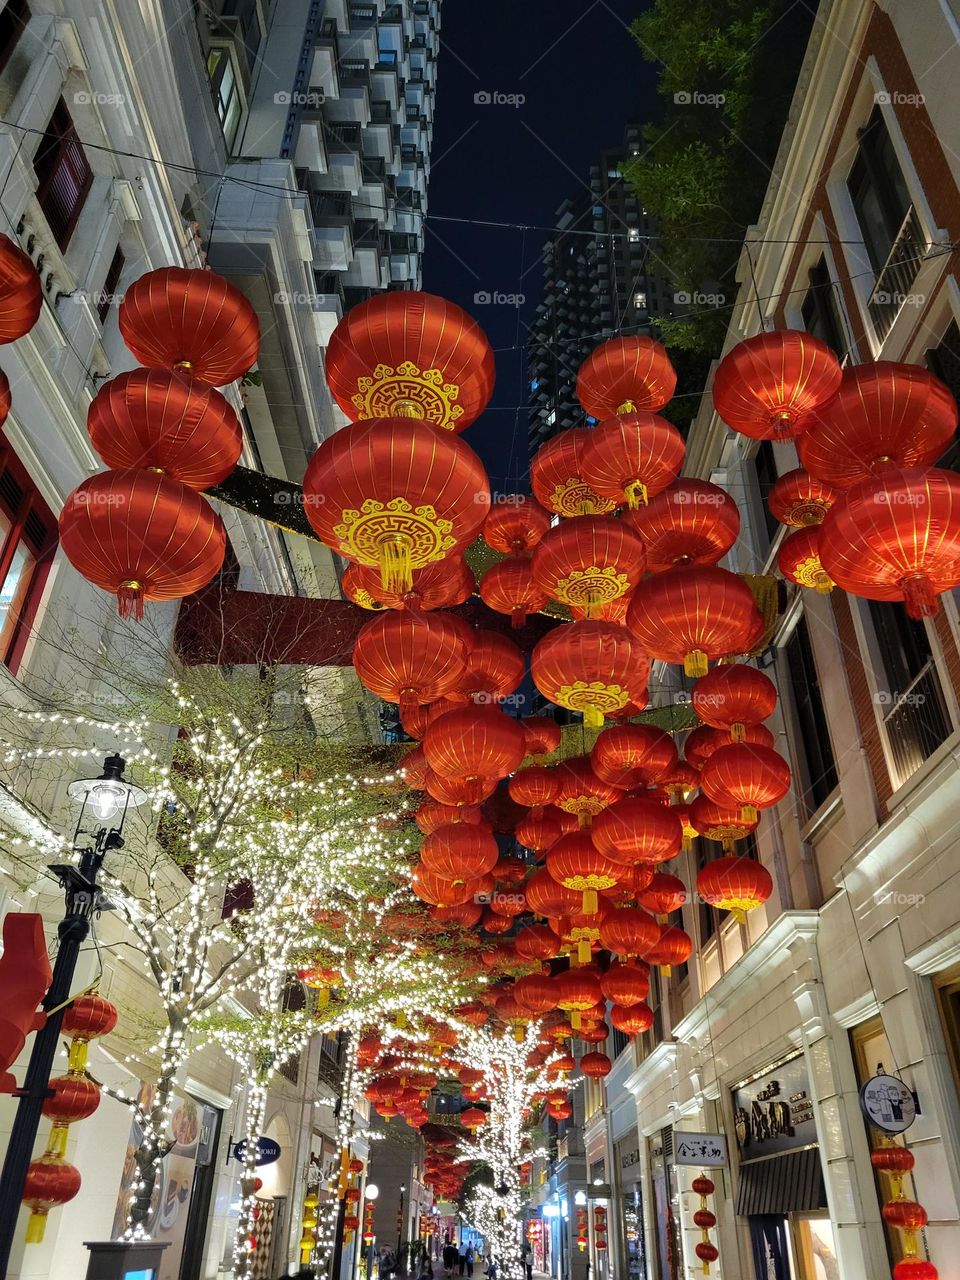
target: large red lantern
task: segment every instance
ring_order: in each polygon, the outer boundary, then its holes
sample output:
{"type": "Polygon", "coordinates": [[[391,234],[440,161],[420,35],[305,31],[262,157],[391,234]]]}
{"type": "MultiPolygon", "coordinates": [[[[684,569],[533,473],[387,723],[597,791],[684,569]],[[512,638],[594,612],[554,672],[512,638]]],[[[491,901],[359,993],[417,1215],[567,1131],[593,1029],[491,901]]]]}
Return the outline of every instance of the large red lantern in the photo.
{"type": "Polygon", "coordinates": [[[533,555],[532,570],[535,582],[547,596],[568,606],[583,609],[588,617],[594,616],[596,610],[629,592],[639,581],[644,569],[644,549],[641,540],[624,521],[606,517],[585,517],[578,520],[564,522],[553,528],[544,536],[533,555]]]}
{"type": "Polygon", "coordinates": [[[560,779],[555,769],[534,765],[524,769],[509,780],[508,787],[511,798],[520,804],[540,812],[544,806],[550,804],[558,797],[560,789],[560,779]]]}
{"type": "Polygon", "coordinates": [[[550,514],[531,497],[517,494],[494,502],[484,522],[483,538],[492,549],[511,556],[516,556],[531,552],[550,528],[550,514]]]}
{"type": "Polygon", "coordinates": [[[926,470],[892,470],[881,479],[857,485],[831,509],[820,531],[819,550],[824,571],[846,592],[874,600],[904,600],[908,614],[914,618],[933,616],[939,609],[939,596],[960,583],[960,476],[951,471],[933,468],[926,470]]]}
{"type": "Polygon", "coordinates": [[[642,863],[654,864],[668,861],[680,853],[683,835],[682,823],[672,809],[656,801],[640,797],[629,797],[618,800],[593,818],[591,833],[598,848],[619,864],[632,866],[642,863]]]}
{"type": "Polygon", "coordinates": [[[415,812],[414,819],[421,832],[426,835],[440,826],[460,822],[481,826],[488,829],[479,806],[468,806],[456,807],[448,806],[431,799],[424,799],[415,812]]]}
{"type": "Polygon", "coordinates": [[[542,852],[554,844],[564,833],[564,828],[558,817],[546,812],[541,814],[532,814],[518,822],[515,834],[518,842],[523,846],[536,852],[542,852]]]}
{"type": "Polygon", "coordinates": [[[558,433],[541,445],[531,462],[530,475],[533,492],[540,503],[551,512],[564,517],[605,514],[614,510],[617,503],[601,496],[584,480],[582,468],[584,452],[593,434],[578,427],[558,433]]]}
{"type": "Polygon", "coordinates": [[[744,740],[746,726],[757,724],[771,716],[776,708],[777,696],[776,687],[767,675],[752,666],[741,663],[718,667],[698,680],[692,691],[692,707],[703,722],[713,727],[729,730],[733,742],[744,740]]]}
{"type": "Polygon", "coordinates": [[[655,658],[671,663],[683,663],[686,675],[706,676],[709,660],[746,651],[762,630],[763,621],[750,588],[737,575],[716,567],[689,566],[676,568],[647,579],[635,589],[628,615],[628,625],[644,650],[655,658]]]}
{"type": "Polygon", "coordinates": [[[599,935],[601,944],[604,948],[626,959],[646,955],[659,941],[661,933],[660,925],[645,911],[637,907],[621,907],[610,911],[601,923],[599,935]]]}
{"type": "Polygon", "coordinates": [[[672,484],[646,506],[627,514],[626,519],[639,535],[646,550],[648,572],[658,573],[682,564],[715,565],[735,543],[740,531],[740,514],[735,500],[723,489],[709,482],[685,478],[672,484]]]}
{"type": "Polygon", "coordinates": [[[560,791],[556,803],[559,808],[577,819],[579,826],[588,826],[593,818],[609,805],[620,799],[623,794],[622,789],[598,777],[594,772],[589,756],[571,757],[556,767],[560,782],[560,791]]]}
{"type": "Polygon", "coordinates": [[[25,1239],[28,1244],[43,1242],[47,1216],[51,1209],[67,1203],[78,1194],[81,1184],[81,1176],[78,1170],[59,1156],[52,1154],[46,1154],[30,1164],[23,1187],[22,1201],[31,1210],[25,1239]]]}
{"type": "Polygon", "coordinates": [[[581,910],[582,902],[581,892],[575,889],[566,887],[557,880],[545,866],[535,872],[525,886],[526,899],[531,909],[535,914],[553,919],[573,915],[581,910]]]}
{"type": "Polygon", "coordinates": [[[785,330],[759,334],[741,342],[725,356],[716,370],[712,387],[713,402],[719,416],[729,427],[755,439],[788,440],[804,429],[812,413],[828,401],[840,387],[842,371],[836,356],[825,343],[805,332],[785,330]]]}
{"type": "Polygon", "coordinates": [[[496,864],[499,854],[495,838],[477,825],[458,823],[442,827],[425,837],[421,851],[421,859],[424,866],[441,878],[455,884],[461,884],[491,872],[496,864]]]}
{"type": "Polygon", "coordinates": [[[517,980],[514,990],[518,1003],[531,1015],[539,1017],[556,1007],[556,989],[552,978],[543,974],[530,974],[517,980]]]}
{"type": "Polygon", "coordinates": [[[142,366],[185,371],[213,386],[224,386],[249,371],[257,361],[260,337],[257,315],[248,299],[224,278],[208,270],[167,267],[145,273],[126,290],[118,314],[119,329],[126,344],[142,366]]]}
{"type": "Polygon", "coordinates": [[[587,484],[603,498],[619,506],[639,508],[674,482],[683,463],[685,448],[682,436],[670,423],[655,414],[630,412],[601,422],[592,432],[582,454],[581,473],[587,484]]]}
{"type": "Polygon", "coordinates": [[[422,746],[416,746],[401,761],[398,770],[405,784],[413,790],[422,790],[427,779],[428,769],[422,746]]]}
{"type": "Polygon", "coordinates": [[[633,1037],[646,1031],[652,1027],[654,1020],[653,1012],[646,1003],[641,1002],[627,1007],[614,1003],[610,1011],[610,1021],[613,1026],[624,1034],[633,1037]]]}
{"type": "Polygon", "coordinates": [[[562,739],[561,728],[554,720],[543,716],[534,716],[523,719],[521,723],[527,736],[527,747],[528,755],[534,758],[538,758],[556,751],[559,747],[562,739]]]}
{"type": "Polygon", "coordinates": [[[600,728],[605,715],[619,710],[631,702],[643,705],[646,700],[650,663],[643,647],[620,625],[595,621],[581,621],[559,626],[549,633],[536,646],[531,657],[531,676],[539,691],[556,704],[581,713],[588,727],[600,728]]]}
{"type": "Polygon", "coordinates": [[[714,802],[705,795],[696,797],[691,806],[691,819],[699,834],[707,839],[716,841],[721,843],[726,853],[733,853],[736,841],[744,838],[757,829],[759,817],[748,820],[744,818],[742,811],[728,801],[721,805],[714,802]]]}
{"type": "Polygon", "coordinates": [[[791,779],[789,767],[784,759],[774,750],[760,746],[745,744],[731,744],[716,751],[706,763],[701,775],[701,786],[705,795],[717,803],[735,808],[739,806],[744,820],[750,822],[757,818],[759,810],[774,806],[789,792],[791,779]]]}
{"type": "Polygon", "coordinates": [[[383,608],[425,610],[450,608],[467,601],[476,589],[475,580],[462,555],[453,555],[443,560],[412,571],[410,589],[396,591],[384,588],[377,569],[363,564],[350,564],[344,572],[342,583],[344,591],[353,602],[377,612],[383,608]]]}
{"type": "Polygon", "coordinates": [[[598,777],[616,786],[631,790],[653,785],[678,764],[676,747],[668,734],[654,726],[625,724],[606,728],[597,738],[591,752],[591,764],[598,777]]]}
{"type": "Polygon", "coordinates": [[[920,366],[881,361],[870,364],[852,365],[844,371],[838,394],[817,412],[797,447],[805,470],[841,489],[883,476],[891,468],[924,468],[935,462],[952,442],[957,424],[957,404],[946,385],[920,366]]]}
{"type": "Polygon", "coordinates": [[[435,562],[465,548],[478,535],[489,507],[489,485],[480,459],[460,438],[415,419],[377,418],[340,429],[322,443],[310,461],[304,479],[304,500],[307,517],[321,541],[345,558],[380,569],[382,586],[401,592],[411,589],[413,570],[435,562]]]}
{"type": "Polygon", "coordinates": [[[557,1007],[571,1014],[570,1022],[575,1031],[580,1027],[580,1015],[602,1001],[602,993],[599,980],[596,975],[581,968],[572,968],[561,973],[554,978],[557,1007]]]}
{"type": "Polygon", "coordinates": [[[548,602],[548,594],[539,587],[534,579],[531,562],[526,556],[510,556],[489,568],[482,577],[479,588],[480,597],[487,606],[495,611],[509,616],[513,627],[518,629],[525,624],[528,614],[539,612],[548,602]]]}
{"type": "Polygon", "coordinates": [[[824,569],[819,555],[820,535],[820,526],[811,526],[796,531],[786,537],[780,545],[777,555],[777,566],[784,578],[798,586],[813,589],[822,594],[829,594],[836,585],[824,569]]]}
{"type": "Polygon", "coordinates": [[[580,1062],[580,1069],[585,1076],[596,1079],[604,1078],[612,1070],[612,1062],[607,1054],[600,1052],[590,1052],[582,1055],[580,1062]]]}
{"type": "Polygon", "coordinates": [[[561,885],[582,894],[582,913],[587,915],[595,913],[598,908],[597,891],[614,887],[623,874],[622,868],[612,859],[598,850],[587,832],[576,832],[561,837],[547,852],[545,862],[550,875],[561,885]]]}
{"type": "Polygon", "coordinates": [[[710,862],[700,870],[697,876],[697,890],[703,900],[719,909],[731,911],[740,923],[745,923],[746,913],[766,903],[773,891],[773,881],[768,871],[753,858],[728,856],[710,862]]]}
{"type": "Polygon", "coordinates": [[[30,257],[8,236],[0,234],[0,343],[8,343],[18,339],[30,331],[38,319],[42,305],[43,295],[39,273],[30,257]]]}
{"type": "Polygon", "coordinates": [[[523,654],[509,638],[494,631],[481,630],[472,632],[472,642],[461,690],[464,694],[471,694],[478,702],[497,701],[506,697],[517,689],[523,679],[526,667],[523,654]]]}
{"type": "Polygon", "coordinates": [[[236,413],[221,394],[202,381],[187,374],[156,369],[136,369],[119,375],[103,385],[88,409],[88,429],[92,445],[107,465],[118,470],[144,468],[160,471],[198,491],[219,483],[234,470],[242,449],[242,431],[236,413]]]}
{"type": "Polygon", "coordinates": [[[446,805],[459,807],[464,806],[471,807],[490,797],[496,791],[498,779],[478,776],[470,779],[444,777],[427,768],[423,788],[434,800],[446,805]]]}
{"type": "Polygon", "coordinates": [[[638,893],[637,898],[639,904],[658,917],[662,924],[666,922],[667,917],[682,908],[688,899],[684,883],[676,876],[662,872],[657,872],[646,887],[638,893]]]}
{"type": "Polygon", "coordinates": [[[668,926],[662,928],[659,941],[647,952],[646,959],[652,964],[656,964],[665,976],[669,976],[675,966],[686,963],[692,954],[693,945],[690,936],[683,930],[675,926],[668,926]]]}
{"type": "Polygon", "coordinates": [[[75,1042],[84,1044],[109,1034],[117,1024],[118,1016],[117,1007],[99,995],[86,995],[79,997],[70,1004],[64,1012],[61,1024],[61,1031],[75,1042]]]}
{"type": "Polygon", "coordinates": [[[597,419],[639,410],[658,410],[668,402],[675,391],[677,378],[664,345],[643,334],[608,339],[596,348],[581,365],[577,377],[576,394],[586,413],[597,419]]]}
{"type": "Polygon", "coordinates": [[[494,386],[495,368],[492,348],[476,321],[454,303],[424,292],[403,290],[379,294],[349,310],[334,330],[326,351],[326,378],[335,400],[351,420],[405,416],[427,421],[438,427],[460,432],[477,419],[487,405],[494,386]]]}
{"type": "Polygon", "coordinates": [[[782,474],[771,487],[768,497],[768,505],[771,512],[780,523],[795,528],[802,528],[821,524],[827,512],[841,495],[841,490],[826,481],[815,478],[801,468],[782,474]]]}
{"type": "Polygon", "coordinates": [[[69,495],[59,516],[60,542],[69,561],[89,582],[116,595],[121,616],[142,618],[144,602],[178,599],[199,590],[211,580],[222,565],[226,549],[226,536],[222,521],[202,496],[179,482],[152,471],[103,472],[86,479],[69,495]]]}
{"type": "Polygon", "coordinates": [[[430,702],[451,692],[458,687],[466,671],[467,649],[461,624],[440,614],[419,614],[403,611],[378,615],[361,628],[354,648],[353,663],[359,678],[366,688],[383,700],[398,703],[402,711],[415,704],[430,702]]]}
{"type": "Polygon", "coordinates": [[[612,964],[608,970],[601,978],[602,991],[605,998],[615,1004],[624,1007],[632,1006],[643,1002],[649,993],[649,966],[644,962],[625,962],[617,961],[612,964]]]}
{"type": "Polygon", "coordinates": [[[415,867],[412,874],[412,888],[415,895],[430,905],[441,907],[456,907],[470,902],[482,892],[483,879],[471,880],[458,884],[446,880],[421,864],[415,867]]]}
{"type": "Polygon", "coordinates": [[[447,712],[430,724],[423,740],[423,749],[428,765],[443,777],[471,779],[478,777],[504,778],[518,768],[524,757],[526,748],[525,736],[518,722],[506,715],[496,706],[471,704],[447,712]]]}
{"type": "Polygon", "coordinates": [[[518,931],[515,941],[516,949],[519,956],[527,960],[534,961],[552,959],[557,953],[557,937],[547,925],[526,925],[518,931]]]}

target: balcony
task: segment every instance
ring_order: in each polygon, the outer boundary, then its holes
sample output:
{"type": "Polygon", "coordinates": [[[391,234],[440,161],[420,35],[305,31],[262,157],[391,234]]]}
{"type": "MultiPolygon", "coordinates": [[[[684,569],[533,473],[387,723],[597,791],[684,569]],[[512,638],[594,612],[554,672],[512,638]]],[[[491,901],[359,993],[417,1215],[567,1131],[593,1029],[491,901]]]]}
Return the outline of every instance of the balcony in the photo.
{"type": "Polygon", "coordinates": [[[911,205],[905,216],[885,262],[877,276],[874,287],[867,302],[867,308],[877,342],[882,343],[892,328],[899,312],[908,299],[929,249],[915,207],[911,205]]]}
{"type": "Polygon", "coordinates": [[[886,710],[883,719],[891,760],[894,785],[902,785],[946,739],[952,730],[937,671],[932,656],[905,690],[898,691],[886,710]]]}
{"type": "Polygon", "coordinates": [[[351,197],[346,193],[334,195],[313,189],[310,194],[310,203],[314,229],[314,263],[319,272],[340,272],[348,269],[353,259],[353,218],[351,197]]]}

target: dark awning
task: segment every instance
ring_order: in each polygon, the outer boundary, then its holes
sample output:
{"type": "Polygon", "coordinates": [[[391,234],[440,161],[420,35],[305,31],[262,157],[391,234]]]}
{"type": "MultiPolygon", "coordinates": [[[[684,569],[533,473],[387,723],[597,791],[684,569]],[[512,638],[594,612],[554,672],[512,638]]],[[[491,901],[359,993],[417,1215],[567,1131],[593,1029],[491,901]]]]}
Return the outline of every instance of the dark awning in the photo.
{"type": "Polygon", "coordinates": [[[824,1183],[818,1148],[812,1147],[740,1165],[736,1212],[739,1217],[764,1214],[785,1215],[791,1212],[816,1211],[827,1207],[824,1183]]]}

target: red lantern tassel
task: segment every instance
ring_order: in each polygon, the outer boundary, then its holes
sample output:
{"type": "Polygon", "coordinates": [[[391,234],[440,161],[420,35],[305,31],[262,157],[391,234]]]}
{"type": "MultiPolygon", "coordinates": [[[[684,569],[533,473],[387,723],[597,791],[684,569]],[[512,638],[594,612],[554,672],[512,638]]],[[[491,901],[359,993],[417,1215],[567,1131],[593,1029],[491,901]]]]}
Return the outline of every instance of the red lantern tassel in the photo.
{"type": "Polygon", "coordinates": [[[940,604],[939,597],[933,589],[933,585],[926,574],[918,573],[903,579],[899,585],[903,593],[907,613],[912,618],[918,620],[934,616],[939,612],[940,604]]]}
{"type": "Polygon", "coordinates": [[[135,580],[130,580],[121,584],[117,591],[118,613],[121,618],[132,618],[139,622],[143,619],[144,611],[144,601],[142,584],[135,580]]]}

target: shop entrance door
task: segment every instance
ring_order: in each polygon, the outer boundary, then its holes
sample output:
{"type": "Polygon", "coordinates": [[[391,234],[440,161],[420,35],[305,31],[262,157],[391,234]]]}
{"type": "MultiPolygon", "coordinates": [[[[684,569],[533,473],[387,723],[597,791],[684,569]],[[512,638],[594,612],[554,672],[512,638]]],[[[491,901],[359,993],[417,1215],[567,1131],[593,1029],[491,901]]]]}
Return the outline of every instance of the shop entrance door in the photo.
{"type": "Polygon", "coordinates": [[[748,1218],[754,1263],[754,1280],[796,1280],[791,1271],[787,1221],[784,1217],[772,1215],[753,1215],[748,1218]]]}

